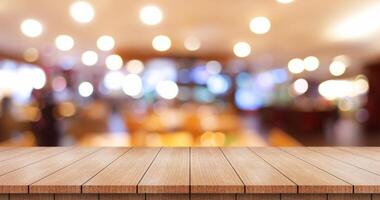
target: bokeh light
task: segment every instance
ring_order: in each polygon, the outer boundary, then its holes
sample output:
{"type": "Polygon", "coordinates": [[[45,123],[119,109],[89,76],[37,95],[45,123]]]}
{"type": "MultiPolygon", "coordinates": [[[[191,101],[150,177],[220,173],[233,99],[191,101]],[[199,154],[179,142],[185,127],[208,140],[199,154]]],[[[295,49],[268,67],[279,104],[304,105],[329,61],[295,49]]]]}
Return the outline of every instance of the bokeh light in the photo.
{"type": "Polygon", "coordinates": [[[74,40],[71,36],[67,35],[58,35],[55,40],[55,44],[56,48],[62,51],[67,51],[71,50],[74,46],[74,40]]]}
{"type": "Polygon", "coordinates": [[[190,36],[186,38],[184,42],[184,47],[189,51],[197,51],[201,46],[201,42],[198,38],[193,36],[190,36]]]}
{"type": "Polygon", "coordinates": [[[104,77],[103,82],[103,83],[106,88],[110,90],[118,90],[122,88],[122,82],[124,78],[124,74],[122,72],[118,71],[108,71],[104,77]]]}
{"type": "Polygon", "coordinates": [[[256,34],[263,34],[267,33],[270,29],[271,27],[271,23],[269,19],[265,17],[256,17],[251,20],[249,26],[251,31],[256,34]]]}
{"type": "Polygon", "coordinates": [[[23,56],[25,61],[30,62],[34,62],[38,60],[39,56],[39,51],[35,48],[29,48],[25,50],[23,56]]]}
{"type": "Polygon", "coordinates": [[[314,56],[309,56],[305,58],[304,59],[304,67],[306,71],[316,71],[314,70],[318,69],[320,63],[318,58],[314,56]]]}
{"type": "Polygon", "coordinates": [[[343,62],[338,60],[335,60],[330,64],[329,69],[330,73],[334,76],[340,76],[344,74],[346,70],[346,66],[343,62]]]}
{"type": "Polygon", "coordinates": [[[129,74],[124,77],[122,85],[122,89],[125,94],[135,98],[139,96],[142,93],[143,85],[141,78],[136,74],[129,74]]]}
{"type": "Polygon", "coordinates": [[[112,55],[107,56],[105,63],[107,68],[110,70],[118,70],[122,68],[123,66],[123,60],[120,56],[116,54],[112,54],[112,55]]]}
{"type": "Polygon", "coordinates": [[[115,45],[115,41],[112,36],[106,35],[102,35],[104,36],[100,36],[97,40],[97,48],[102,51],[109,51],[113,49],[115,45]]]}
{"type": "Polygon", "coordinates": [[[85,1],[77,1],[70,5],[70,14],[72,18],[76,21],[80,23],[88,23],[94,19],[95,13],[93,6],[89,3],[85,1]]]}
{"type": "Polygon", "coordinates": [[[87,66],[91,66],[95,65],[98,61],[98,54],[96,52],[92,51],[86,51],[82,54],[81,59],[82,63],[87,66]]]}
{"type": "Polygon", "coordinates": [[[171,41],[169,37],[165,35],[159,35],[153,38],[152,45],[155,50],[161,52],[169,50],[171,46],[171,41]]]}
{"type": "Polygon", "coordinates": [[[249,56],[251,52],[251,48],[249,44],[245,42],[239,42],[235,44],[233,48],[233,51],[236,56],[242,58],[249,56]]]}
{"type": "Polygon", "coordinates": [[[144,63],[142,61],[135,59],[128,61],[126,65],[126,70],[130,73],[137,74],[141,74],[139,73],[143,72],[144,68],[144,63]]]}
{"type": "Polygon", "coordinates": [[[33,38],[37,37],[41,35],[43,31],[43,27],[41,23],[38,21],[34,19],[26,19],[21,23],[20,28],[22,32],[25,36],[33,38]]]}
{"type": "Polygon", "coordinates": [[[140,20],[145,24],[150,26],[159,24],[162,20],[163,19],[163,15],[161,10],[160,8],[156,6],[150,5],[151,6],[146,6],[141,9],[139,16],[140,16],[140,20]]]}
{"type": "Polygon", "coordinates": [[[93,85],[89,82],[84,82],[80,83],[78,87],[78,91],[79,95],[83,97],[87,97],[91,96],[94,90],[94,89],[93,85]]]}
{"type": "Polygon", "coordinates": [[[304,79],[297,79],[293,84],[293,88],[296,94],[299,95],[303,94],[307,91],[309,86],[308,87],[308,82],[304,79]]]}
{"type": "Polygon", "coordinates": [[[290,60],[288,64],[288,68],[290,72],[294,74],[298,74],[304,71],[304,64],[303,60],[298,58],[293,58],[295,59],[290,60]]]}
{"type": "Polygon", "coordinates": [[[157,84],[156,89],[157,94],[161,97],[165,99],[171,100],[169,99],[174,99],[178,94],[179,89],[177,85],[174,81],[170,81],[169,80],[165,81],[161,81],[157,84]]]}

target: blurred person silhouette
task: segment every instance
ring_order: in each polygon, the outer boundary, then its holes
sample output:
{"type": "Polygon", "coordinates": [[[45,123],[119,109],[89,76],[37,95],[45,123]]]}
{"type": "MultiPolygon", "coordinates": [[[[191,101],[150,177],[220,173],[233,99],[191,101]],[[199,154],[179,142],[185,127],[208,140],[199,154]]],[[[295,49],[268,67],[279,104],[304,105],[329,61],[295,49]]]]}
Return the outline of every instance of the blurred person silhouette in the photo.
{"type": "Polygon", "coordinates": [[[59,144],[60,135],[59,128],[59,124],[55,114],[55,112],[57,105],[54,99],[53,92],[48,88],[44,88],[41,92],[35,95],[40,109],[41,115],[40,119],[33,123],[33,131],[35,135],[37,144],[39,146],[58,146],[59,144]]]}
{"type": "Polygon", "coordinates": [[[12,115],[12,99],[9,97],[4,97],[1,102],[0,119],[0,142],[2,142],[11,139],[12,135],[16,130],[17,125],[16,122],[16,121],[12,115]]]}

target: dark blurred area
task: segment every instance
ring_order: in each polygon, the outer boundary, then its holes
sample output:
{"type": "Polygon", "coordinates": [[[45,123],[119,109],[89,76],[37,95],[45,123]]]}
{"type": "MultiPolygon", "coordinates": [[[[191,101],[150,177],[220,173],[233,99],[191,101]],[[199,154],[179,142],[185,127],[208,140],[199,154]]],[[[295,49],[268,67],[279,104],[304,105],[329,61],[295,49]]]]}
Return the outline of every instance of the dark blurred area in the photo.
{"type": "Polygon", "coordinates": [[[273,0],[203,1],[182,2],[157,0],[151,1],[73,1],[67,0],[55,2],[44,0],[2,0],[0,4],[0,129],[0,146],[67,146],[71,145],[90,146],[268,146],[380,145],[380,78],[380,5],[378,1],[366,0],[362,1],[346,0],[329,1],[273,0]]]}

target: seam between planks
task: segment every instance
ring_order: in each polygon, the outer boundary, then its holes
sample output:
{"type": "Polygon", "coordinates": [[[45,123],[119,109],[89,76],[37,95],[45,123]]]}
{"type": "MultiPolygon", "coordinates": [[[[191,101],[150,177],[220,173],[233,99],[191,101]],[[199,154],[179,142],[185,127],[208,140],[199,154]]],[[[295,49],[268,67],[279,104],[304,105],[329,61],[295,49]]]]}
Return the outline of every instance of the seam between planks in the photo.
{"type": "MultiPolygon", "coordinates": [[[[138,194],[138,188],[140,187],[138,187],[142,180],[146,174],[147,172],[150,168],[158,156],[162,149],[162,147],[160,147],[160,148],[153,159],[152,160],[148,167],[141,177],[137,184],[136,185],[136,194],[138,194]]],[[[145,198],[146,200],[146,196],[145,194],[145,198]]]]}
{"type": "MultiPolygon", "coordinates": [[[[92,176],[86,181],[81,184],[80,189],[80,194],[83,194],[83,185],[85,184],[101,172],[105,169],[110,165],[113,163],[128,152],[133,148],[128,148],[126,151],[119,156],[114,159],[108,164],[103,168],[96,173],[92,176]]],[[[105,149],[104,147],[103,149],[105,149]]]]}
{"type": "MultiPolygon", "coordinates": [[[[363,157],[369,159],[373,161],[380,162],[380,157],[379,160],[374,159],[363,154],[362,154],[355,152],[348,151],[340,147],[335,147],[337,148],[333,147],[336,149],[343,151],[347,153],[350,153],[354,155],[363,157]]],[[[378,153],[379,152],[369,149],[365,149],[367,150],[376,153],[374,152],[378,153]]]]}
{"type": "MultiPolygon", "coordinates": [[[[36,149],[29,151],[29,150],[26,152],[14,155],[14,157],[6,158],[8,159],[0,160],[0,162],[2,162],[7,161],[15,158],[19,156],[24,156],[22,155],[33,153],[35,152],[45,150],[42,148],[36,148],[36,149]]],[[[4,152],[6,152],[10,150],[14,150],[18,148],[13,148],[8,150],[2,151],[1,150],[2,154],[4,152]]]]}
{"type": "Polygon", "coordinates": [[[257,156],[269,165],[274,169],[285,177],[290,181],[295,184],[297,190],[296,194],[299,194],[299,185],[290,178],[284,174],[281,170],[278,169],[269,162],[263,158],[258,154],[251,149],[252,148],[254,147],[247,147],[251,153],[255,154],[257,156]]]}
{"type": "Polygon", "coordinates": [[[345,193],[348,194],[354,194],[354,189],[354,185],[350,183],[345,180],[342,179],[331,173],[330,173],[323,169],[309,162],[304,160],[304,159],[298,157],[284,150],[285,149],[277,148],[280,150],[298,159],[303,161],[304,162],[309,164],[315,167],[328,174],[348,184],[352,186],[352,190],[353,192],[351,193],[345,193]]]}
{"type": "Polygon", "coordinates": [[[219,147],[218,146],[219,152],[220,150],[223,156],[227,161],[234,171],[235,173],[238,177],[241,182],[244,186],[243,189],[244,187],[244,192],[243,194],[247,193],[246,192],[246,187],[247,187],[242,179],[234,167],[226,156],[222,149],[219,147]]]}
{"type": "MultiPolygon", "coordinates": [[[[104,148],[99,148],[97,149],[93,152],[75,161],[74,161],[67,165],[63,167],[58,169],[51,173],[35,181],[28,185],[28,193],[30,193],[30,186],[39,181],[53,174],[70,166],[78,162],[99,151],[104,148]]],[[[76,149],[72,149],[73,152],[76,149]]],[[[55,194],[54,197],[55,199],[55,194]]],[[[68,150],[67,152],[69,152],[68,150]]]]}

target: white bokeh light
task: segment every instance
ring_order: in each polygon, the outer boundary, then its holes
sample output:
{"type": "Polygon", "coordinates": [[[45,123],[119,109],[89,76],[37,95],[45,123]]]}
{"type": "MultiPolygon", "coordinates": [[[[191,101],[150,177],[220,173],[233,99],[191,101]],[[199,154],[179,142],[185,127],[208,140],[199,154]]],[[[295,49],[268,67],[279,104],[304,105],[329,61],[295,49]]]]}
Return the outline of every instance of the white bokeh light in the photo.
{"type": "Polygon", "coordinates": [[[305,93],[308,89],[308,82],[304,79],[297,79],[293,84],[293,88],[297,95],[300,95],[305,93]]]}
{"type": "Polygon", "coordinates": [[[251,31],[256,34],[263,34],[267,33],[270,29],[271,27],[271,23],[269,19],[265,17],[257,17],[253,19],[250,22],[249,26],[251,31]]]}
{"type": "Polygon", "coordinates": [[[284,4],[288,4],[293,2],[295,0],[275,0],[279,3],[284,4]]]}
{"type": "Polygon", "coordinates": [[[140,74],[144,69],[144,63],[142,61],[135,59],[128,61],[126,65],[126,68],[129,73],[136,74],[140,74]]]}
{"type": "Polygon", "coordinates": [[[81,59],[82,63],[87,66],[91,66],[95,65],[98,61],[98,56],[96,52],[92,51],[86,51],[82,54],[81,59]]]}
{"type": "Polygon", "coordinates": [[[21,31],[25,36],[30,37],[32,38],[37,37],[41,35],[43,31],[43,27],[41,23],[38,21],[34,19],[27,19],[23,21],[20,26],[21,31]]]}
{"type": "Polygon", "coordinates": [[[241,58],[249,56],[251,52],[251,48],[249,44],[245,42],[239,42],[235,44],[233,48],[233,51],[236,56],[241,58]]]}
{"type": "Polygon", "coordinates": [[[109,51],[113,49],[115,45],[115,41],[112,36],[106,35],[102,35],[104,36],[100,36],[97,40],[97,48],[102,51],[109,51]]]}
{"type": "Polygon", "coordinates": [[[122,82],[124,78],[124,74],[122,72],[118,71],[108,71],[104,77],[103,82],[103,83],[106,88],[110,90],[118,90],[122,88],[122,82]]]}
{"type": "Polygon", "coordinates": [[[193,36],[190,36],[186,38],[184,42],[184,47],[189,51],[197,51],[201,46],[201,42],[198,38],[193,36]]]}
{"type": "Polygon", "coordinates": [[[93,85],[89,82],[83,82],[81,83],[80,83],[78,87],[78,91],[79,95],[83,97],[87,97],[91,96],[92,92],[93,94],[94,89],[93,85]]]}
{"type": "Polygon", "coordinates": [[[294,74],[298,74],[304,71],[304,62],[303,60],[298,58],[293,58],[295,59],[290,60],[288,64],[288,68],[290,72],[294,74]]]}
{"type": "Polygon", "coordinates": [[[151,26],[159,24],[162,20],[163,19],[163,15],[161,10],[159,7],[151,5],[152,6],[147,6],[141,9],[139,16],[141,21],[145,24],[151,26]]]}
{"type": "Polygon", "coordinates": [[[153,38],[152,45],[155,50],[161,52],[169,50],[171,46],[171,41],[169,37],[165,35],[159,35],[153,38]]]}
{"type": "Polygon", "coordinates": [[[161,97],[168,100],[173,99],[178,95],[179,89],[177,85],[174,81],[170,81],[166,80],[167,81],[161,81],[157,84],[156,89],[157,94],[161,97]]]}
{"type": "Polygon", "coordinates": [[[123,64],[123,60],[120,56],[116,54],[112,54],[112,55],[107,56],[105,63],[106,61],[106,67],[110,70],[118,70],[122,68],[123,64]]]}
{"type": "Polygon", "coordinates": [[[314,70],[318,69],[320,63],[318,58],[314,56],[309,56],[304,59],[304,67],[306,71],[316,71],[314,70]]]}
{"type": "Polygon", "coordinates": [[[129,74],[125,76],[122,83],[122,89],[125,94],[135,98],[140,96],[142,94],[143,84],[141,78],[136,74],[129,74]]]}
{"type": "Polygon", "coordinates": [[[67,51],[71,50],[74,46],[74,40],[71,36],[67,35],[58,35],[55,40],[55,44],[56,48],[62,51],[67,51]]]}
{"type": "Polygon", "coordinates": [[[93,6],[89,3],[85,1],[77,1],[70,5],[70,14],[74,20],[80,23],[88,23],[94,19],[95,13],[93,6]]]}
{"type": "Polygon", "coordinates": [[[330,64],[329,69],[330,73],[334,76],[340,76],[344,74],[346,70],[346,65],[342,62],[338,60],[335,60],[330,64]]]}

